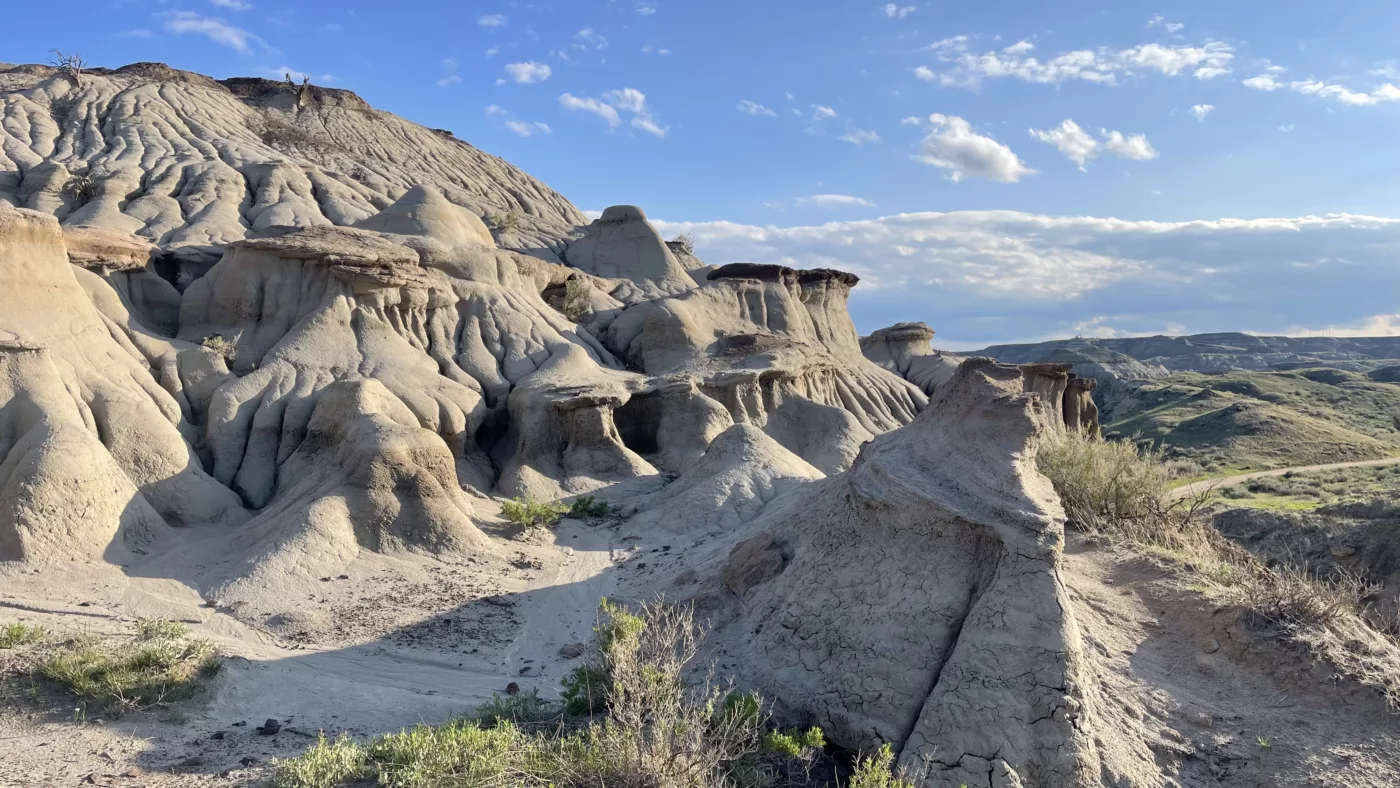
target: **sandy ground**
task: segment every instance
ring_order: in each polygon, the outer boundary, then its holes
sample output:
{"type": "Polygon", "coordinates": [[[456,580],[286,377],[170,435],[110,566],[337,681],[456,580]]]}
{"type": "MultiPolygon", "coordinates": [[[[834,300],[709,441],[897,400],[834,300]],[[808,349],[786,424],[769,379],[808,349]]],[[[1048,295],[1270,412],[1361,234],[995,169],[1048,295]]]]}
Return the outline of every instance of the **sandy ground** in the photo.
{"type": "Polygon", "coordinates": [[[636,557],[631,542],[620,548],[618,528],[567,520],[552,534],[499,541],[513,568],[502,577],[494,567],[365,553],[343,577],[329,578],[309,596],[306,617],[273,617],[269,626],[251,626],[247,616],[210,608],[193,588],[172,579],[129,576],[115,566],[82,564],[37,570],[12,566],[0,571],[0,620],[42,624],[54,633],[126,634],[136,618],[160,616],[189,623],[195,635],[214,641],[227,657],[224,669],[207,694],[176,709],[127,715],[115,720],[73,721],[70,701],[51,696],[28,679],[7,681],[0,716],[0,786],[83,785],[162,786],[251,784],[266,773],[269,758],[292,755],[313,741],[318,731],[366,736],[423,722],[436,723],[472,709],[512,682],[557,697],[560,678],[577,662],[558,655],[561,645],[589,642],[599,598],[611,592],[617,574],[606,571],[636,557]],[[271,717],[285,726],[277,736],[260,736],[254,729],[271,717]]]}
{"type": "MultiPolygon", "coordinates": [[[[519,539],[493,532],[511,568],[367,554],[348,571],[307,591],[320,615],[269,624],[208,606],[193,589],[175,580],[132,576],[106,564],[0,570],[0,622],[23,620],[60,632],[126,633],[136,617],[163,616],[188,622],[197,635],[211,639],[228,655],[225,669],[205,695],[177,707],[104,720],[73,720],[72,701],[28,679],[9,679],[0,692],[0,786],[241,786],[258,784],[270,774],[270,759],[295,755],[320,732],[366,736],[420,723],[437,723],[473,708],[512,682],[556,697],[561,677],[577,663],[558,654],[561,645],[588,642],[600,596],[634,596],[674,577],[720,548],[718,542],[633,534],[626,526],[565,521],[556,532],[519,539]],[[277,735],[261,736],[255,728],[271,717],[284,726],[277,735]]],[[[1131,730],[1167,775],[1183,786],[1400,786],[1392,752],[1400,751],[1400,724],[1375,696],[1342,682],[1301,653],[1232,619],[1171,573],[1128,553],[1071,540],[1062,574],[1097,675],[1094,681],[1106,730],[1131,730]]]]}
{"type": "Polygon", "coordinates": [[[1400,463],[1400,457],[1392,457],[1372,460],[1354,461],[1317,465],[1297,466],[1201,480],[1174,489],[1171,494],[1176,498],[1184,498],[1197,495],[1211,489],[1234,486],[1254,479],[1281,476],[1289,473],[1319,471],[1350,468],[1379,467],[1400,463]]]}
{"type": "Polygon", "coordinates": [[[1333,669],[1309,660],[1303,650],[1244,623],[1234,612],[1217,607],[1174,574],[1132,554],[1072,541],[1062,573],[1090,656],[1098,665],[1098,685],[1109,730],[1132,731],[1145,741],[1163,772],[1186,786],[1346,786],[1350,788],[1392,788],[1400,783],[1395,753],[1400,745],[1400,721],[1374,692],[1337,679],[1333,669]]]}

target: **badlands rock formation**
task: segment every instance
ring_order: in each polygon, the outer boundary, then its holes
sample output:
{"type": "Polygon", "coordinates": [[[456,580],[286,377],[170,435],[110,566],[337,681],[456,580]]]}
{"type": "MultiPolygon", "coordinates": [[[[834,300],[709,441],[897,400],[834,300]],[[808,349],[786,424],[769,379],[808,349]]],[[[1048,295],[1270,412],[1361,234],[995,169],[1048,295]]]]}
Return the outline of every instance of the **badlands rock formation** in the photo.
{"type": "Polygon", "coordinates": [[[1058,572],[1064,519],[1049,483],[1034,470],[1035,448],[1048,430],[1094,423],[1089,387],[1060,365],[1007,366],[933,352],[923,324],[902,324],[860,340],[846,310],[855,275],[748,263],[710,266],[663,241],[638,207],[616,206],[591,223],[555,192],[465,143],[373,110],[349,92],[252,80],[217,81],[144,63],[71,81],[40,66],[0,71],[0,557],[3,561],[103,561],[182,581],[254,626],[317,598],[314,586],[372,553],[504,566],[505,544],[487,528],[490,495],[555,499],[592,492],[624,505],[629,528],[695,545],[704,588],[724,588],[719,637],[744,651],[743,677],[822,725],[845,747],[894,742],[905,764],[932,763],[931,785],[1100,785],[1099,775],[1131,773],[1142,757],[1095,741],[1096,703],[1058,572]]]}
{"type": "Polygon", "coordinates": [[[805,712],[840,744],[858,749],[894,741],[909,768],[929,764],[936,785],[1095,785],[1119,767],[1120,754],[1103,754],[1094,734],[1096,702],[1070,607],[1057,575],[1064,520],[1056,494],[1034,467],[1036,446],[1060,418],[1036,392],[1029,392],[1022,369],[975,358],[966,362],[914,423],[869,442],[848,472],[819,481],[759,517],[726,561],[725,582],[744,601],[737,654],[753,678],[772,698],[800,698],[805,712]]]}
{"type": "Polygon", "coordinates": [[[936,333],[923,322],[897,324],[878,330],[860,340],[862,351],[868,359],[917,385],[927,395],[932,396],[936,389],[950,380],[963,359],[959,356],[935,350],[930,343],[936,333]]]}

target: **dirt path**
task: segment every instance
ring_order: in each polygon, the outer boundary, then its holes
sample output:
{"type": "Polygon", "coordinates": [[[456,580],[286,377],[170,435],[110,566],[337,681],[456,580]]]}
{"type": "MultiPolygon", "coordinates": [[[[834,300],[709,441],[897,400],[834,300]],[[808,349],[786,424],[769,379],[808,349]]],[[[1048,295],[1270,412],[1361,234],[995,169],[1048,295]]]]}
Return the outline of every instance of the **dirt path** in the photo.
{"type": "Polygon", "coordinates": [[[1220,488],[1233,486],[1253,479],[1282,476],[1288,473],[1367,467],[1377,467],[1400,463],[1400,456],[1373,460],[1353,461],[1318,465],[1296,466],[1202,480],[1178,487],[1172,491],[1172,498],[1183,498],[1199,494],[1210,488],[1220,488]]]}

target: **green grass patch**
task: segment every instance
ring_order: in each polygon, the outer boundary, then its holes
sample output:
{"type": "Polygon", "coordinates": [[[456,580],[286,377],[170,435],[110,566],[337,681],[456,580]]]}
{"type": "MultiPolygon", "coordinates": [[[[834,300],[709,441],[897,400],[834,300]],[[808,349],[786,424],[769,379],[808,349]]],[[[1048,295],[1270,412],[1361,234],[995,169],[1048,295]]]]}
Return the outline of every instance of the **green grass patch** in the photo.
{"type": "Polygon", "coordinates": [[[38,643],[44,639],[46,632],[43,627],[36,625],[29,625],[19,622],[13,622],[0,627],[0,649],[13,649],[38,643]]]}
{"type": "Polygon", "coordinates": [[[1376,381],[1360,374],[1320,368],[1279,372],[1177,373],[1165,379],[1137,386],[1114,410],[1114,420],[1105,426],[1105,436],[1120,438],[1135,436],[1167,450],[1167,457],[1192,459],[1204,468],[1204,478],[1254,470],[1379,458],[1400,453],[1400,424],[1393,415],[1400,409],[1400,386],[1376,381]]]}
{"type": "Polygon", "coordinates": [[[169,704],[190,698],[201,690],[205,682],[220,672],[222,661],[213,645],[206,641],[189,638],[185,627],[175,622],[153,619],[138,621],[134,637],[118,640],[87,636],[78,637],[37,656],[36,672],[105,713],[115,713],[169,704]]]}

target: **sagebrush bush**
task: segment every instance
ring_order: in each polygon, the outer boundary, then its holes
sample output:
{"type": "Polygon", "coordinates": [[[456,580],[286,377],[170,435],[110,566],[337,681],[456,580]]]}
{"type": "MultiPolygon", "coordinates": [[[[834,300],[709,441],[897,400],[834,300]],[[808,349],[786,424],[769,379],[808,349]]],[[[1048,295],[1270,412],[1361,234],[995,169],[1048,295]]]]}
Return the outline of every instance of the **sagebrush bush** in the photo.
{"type": "Polygon", "coordinates": [[[574,517],[579,518],[605,517],[614,513],[614,508],[607,503],[592,496],[585,495],[576,498],[569,508],[569,514],[574,517]]]}
{"type": "Polygon", "coordinates": [[[570,513],[571,506],[549,502],[541,502],[528,497],[513,499],[502,504],[501,511],[502,517],[510,522],[528,529],[554,526],[565,515],[570,513]]]}
{"type": "MultiPolygon", "coordinates": [[[[763,718],[747,713],[747,705],[725,704],[730,688],[708,679],[689,686],[683,677],[695,656],[701,634],[690,608],[653,604],[631,610],[605,601],[601,607],[593,663],[607,684],[607,714],[577,725],[567,723],[560,708],[527,694],[494,699],[472,716],[437,726],[418,726],[359,744],[344,736],[333,741],[323,737],[298,758],[275,762],[275,788],[321,788],[365,781],[398,788],[425,788],[450,785],[465,788],[660,786],[667,788],[728,788],[739,784],[736,768],[748,769],[759,752],[763,718]],[[557,724],[524,727],[514,715],[557,720],[557,724]]],[[[808,731],[801,740],[808,743],[820,740],[820,734],[808,731]]]]}

